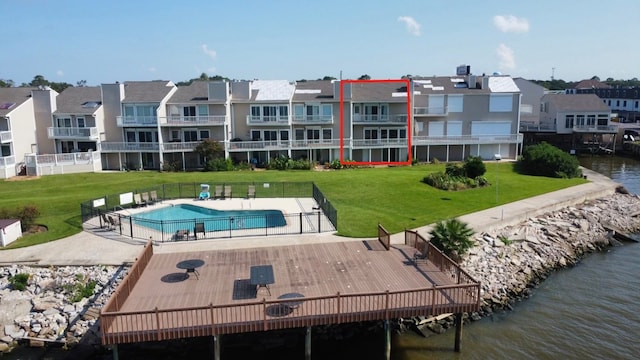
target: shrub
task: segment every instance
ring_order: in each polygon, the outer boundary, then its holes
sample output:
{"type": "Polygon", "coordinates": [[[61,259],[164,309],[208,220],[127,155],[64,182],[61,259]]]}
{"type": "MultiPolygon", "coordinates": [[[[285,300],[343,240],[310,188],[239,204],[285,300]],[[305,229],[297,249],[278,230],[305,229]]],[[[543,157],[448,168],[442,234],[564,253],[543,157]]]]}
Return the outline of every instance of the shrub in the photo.
{"type": "Polygon", "coordinates": [[[448,175],[452,177],[466,177],[466,173],[464,168],[462,164],[458,163],[450,163],[446,165],[445,172],[448,175]]]}
{"type": "Polygon", "coordinates": [[[341,169],[342,167],[342,165],[339,159],[335,159],[330,163],[329,167],[332,169],[341,169]]]}
{"type": "Polygon", "coordinates": [[[542,143],[525,147],[523,151],[522,156],[518,162],[517,169],[522,173],[531,175],[562,178],[568,178],[581,177],[582,173],[579,167],[579,163],[576,158],[561,150],[547,143],[542,143]]]}
{"type": "Polygon", "coordinates": [[[34,205],[26,205],[21,208],[13,209],[15,210],[4,209],[0,209],[0,218],[16,218],[20,220],[21,224],[21,228],[23,232],[27,232],[34,225],[37,218],[40,214],[39,208],[34,205]]]}
{"type": "Polygon", "coordinates": [[[486,172],[486,167],[481,157],[469,156],[465,161],[463,166],[465,171],[465,175],[469,178],[475,179],[480,176],[483,176],[486,172]]]}
{"type": "Polygon", "coordinates": [[[9,284],[11,285],[12,289],[21,291],[25,290],[30,275],[26,273],[19,273],[9,278],[9,284]]]}
{"type": "Polygon", "coordinates": [[[87,282],[82,274],[76,274],[76,282],[72,284],[63,285],[63,289],[70,295],[69,300],[72,302],[78,302],[85,298],[92,296],[94,293],[97,282],[96,280],[88,280],[87,282]]]}
{"type": "Polygon", "coordinates": [[[463,255],[474,245],[474,241],[470,239],[474,232],[467,224],[457,219],[449,219],[436,224],[430,233],[431,238],[430,242],[448,256],[449,256],[455,259],[463,255]]]}
{"type": "Polygon", "coordinates": [[[166,161],[162,163],[162,170],[168,172],[176,172],[181,170],[182,169],[182,165],[181,161],[177,160],[173,160],[175,161],[166,161]]]}
{"type": "Polygon", "coordinates": [[[251,169],[251,165],[247,162],[245,161],[241,161],[234,165],[234,169],[237,170],[249,170],[251,169]]]}
{"type": "Polygon", "coordinates": [[[234,170],[234,166],[232,160],[230,159],[219,158],[215,158],[213,159],[208,161],[205,166],[205,171],[230,171],[234,170]]]}

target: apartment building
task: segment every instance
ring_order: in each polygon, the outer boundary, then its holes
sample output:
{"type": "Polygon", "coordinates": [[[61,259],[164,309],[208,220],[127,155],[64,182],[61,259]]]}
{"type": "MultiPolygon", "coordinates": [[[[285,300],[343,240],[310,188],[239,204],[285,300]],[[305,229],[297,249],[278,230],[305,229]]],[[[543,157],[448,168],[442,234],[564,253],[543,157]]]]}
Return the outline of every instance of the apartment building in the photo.
{"type": "MultiPolygon", "coordinates": [[[[158,170],[169,163],[173,169],[194,170],[205,166],[194,148],[205,139],[215,140],[223,146],[226,156],[237,162],[243,161],[265,166],[275,157],[282,156],[325,163],[338,159],[369,163],[407,162],[411,157],[423,162],[438,159],[442,161],[459,161],[471,155],[492,159],[498,154],[504,158],[515,158],[521,149],[522,137],[518,133],[520,117],[520,90],[509,76],[475,76],[466,74],[457,76],[420,78],[399,81],[318,81],[292,82],[284,80],[220,81],[196,81],[187,86],[177,86],[170,81],[134,81],[90,87],[67,88],[61,95],[48,91],[49,106],[42,105],[39,117],[20,125],[36,129],[35,138],[20,142],[30,146],[23,153],[36,153],[28,162],[36,174],[68,172],[74,170],[54,171],[61,163],[79,165],[84,160],[89,161],[94,170],[158,170]]],[[[7,130],[10,126],[6,117],[0,126],[3,131],[3,156],[15,155],[15,149],[9,151],[7,130]]],[[[11,88],[26,95],[35,89],[11,88]]],[[[44,92],[37,103],[46,104],[44,92]]]]}

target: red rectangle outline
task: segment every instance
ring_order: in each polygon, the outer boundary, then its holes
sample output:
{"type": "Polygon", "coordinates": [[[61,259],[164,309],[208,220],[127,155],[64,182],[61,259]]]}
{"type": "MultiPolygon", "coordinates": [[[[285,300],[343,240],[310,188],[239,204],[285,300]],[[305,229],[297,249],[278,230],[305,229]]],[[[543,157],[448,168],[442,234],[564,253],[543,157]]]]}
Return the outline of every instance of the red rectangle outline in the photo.
{"type": "Polygon", "coordinates": [[[411,141],[412,136],[411,125],[412,114],[411,109],[411,101],[412,91],[410,81],[409,79],[389,79],[381,80],[340,80],[340,165],[347,165],[411,165],[412,160],[411,141]],[[406,85],[407,93],[407,136],[408,146],[407,150],[408,156],[408,160],[404,162],[364,162],[352,161],[346,162],[344,159],[344,84],[359,83],[393,83],[391,82],[403,83],[406,85]]]}

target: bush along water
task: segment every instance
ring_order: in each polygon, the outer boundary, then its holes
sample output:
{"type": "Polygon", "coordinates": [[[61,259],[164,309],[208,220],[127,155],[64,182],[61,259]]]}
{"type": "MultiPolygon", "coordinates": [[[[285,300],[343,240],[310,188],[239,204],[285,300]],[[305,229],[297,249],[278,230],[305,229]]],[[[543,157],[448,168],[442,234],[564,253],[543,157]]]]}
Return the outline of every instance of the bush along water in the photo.
{"type": "Polygon", "coordinates": [[[523,151],[522,156],[518,162],[516,168],[522,173],[530,175],[563,178],[570,178],[581,177],[582,173],[580,169],[578,160],[573,156],[547,143],[542,143],[525,147],[523,151]]]}

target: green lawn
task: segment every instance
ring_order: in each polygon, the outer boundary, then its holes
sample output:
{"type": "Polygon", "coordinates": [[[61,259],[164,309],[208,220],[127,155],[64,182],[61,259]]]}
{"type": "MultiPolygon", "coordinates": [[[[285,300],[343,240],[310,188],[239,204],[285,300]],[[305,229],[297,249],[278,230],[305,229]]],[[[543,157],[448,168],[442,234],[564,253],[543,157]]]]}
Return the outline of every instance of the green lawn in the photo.
{"type": "Polygon", "coordinates": [[[512,163],[500,163],[487,163],[486,177],[492,185],[484,188],[453,192],[437,190],[421,182],[423,177],[431,172],[444,170],[444,164],[403,167],[368,168],[333,171],[260,171],[171,173],[149,172],[95,173],[47,176],[32,180],[0,182],[0,208],[13,208],[29,205],[36,205],[42,213],[37,222],[48,226],[49,232],[26,236],[12,244],[10,248],[26,246],[62,238],[81,231],[80,203],[109,194],[114,194],[146,188],[164,183],[195,182],[245,182],[314,181],[338,211],[338,233],[345,236],[358,237],[375,237],[377,223],[381,223],[392,233],[424,225],[540,194],[584,183],[584,179],[556,179],[521,175],[514,172],[512,163]]]}

